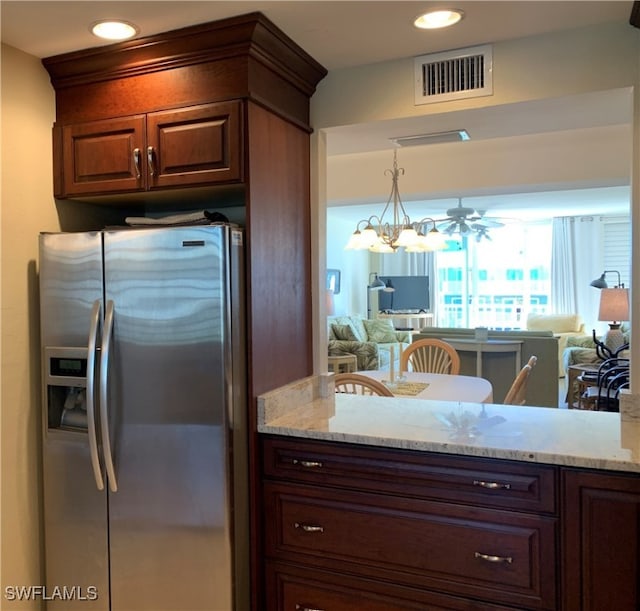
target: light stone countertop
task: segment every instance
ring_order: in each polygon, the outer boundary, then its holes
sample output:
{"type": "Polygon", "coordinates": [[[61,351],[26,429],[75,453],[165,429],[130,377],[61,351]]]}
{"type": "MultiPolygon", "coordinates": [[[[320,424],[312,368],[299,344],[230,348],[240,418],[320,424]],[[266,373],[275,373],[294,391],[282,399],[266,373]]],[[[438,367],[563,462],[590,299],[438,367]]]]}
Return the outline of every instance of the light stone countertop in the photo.
{"type": "Polygon", "coordinates": [[[640,421],[621,422],[620,413],[595,412],[537,407],[430,401],[411,398],[345,395],[334,395],[332,375],[306,378],[258,397],[258,431],[262,433],[375,446],[513,460],[616,471],[640,472],[640,421]]]}

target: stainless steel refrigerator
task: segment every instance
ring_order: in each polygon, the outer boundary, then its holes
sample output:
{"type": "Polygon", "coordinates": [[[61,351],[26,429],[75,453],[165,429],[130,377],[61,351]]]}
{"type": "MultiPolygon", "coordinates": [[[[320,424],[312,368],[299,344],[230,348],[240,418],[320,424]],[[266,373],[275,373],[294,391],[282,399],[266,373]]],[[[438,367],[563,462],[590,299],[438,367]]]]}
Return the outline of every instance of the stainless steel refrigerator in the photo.
{"type": "Polygon", "coordinates": [[[196,226],[40,235],[40,287],[43,390],[43,462],[47,609],[70,611],[245,611],[248,607],[248,526],[245,361],[245,313],[243,307],[243,232],[224,226],[196,226]]]}

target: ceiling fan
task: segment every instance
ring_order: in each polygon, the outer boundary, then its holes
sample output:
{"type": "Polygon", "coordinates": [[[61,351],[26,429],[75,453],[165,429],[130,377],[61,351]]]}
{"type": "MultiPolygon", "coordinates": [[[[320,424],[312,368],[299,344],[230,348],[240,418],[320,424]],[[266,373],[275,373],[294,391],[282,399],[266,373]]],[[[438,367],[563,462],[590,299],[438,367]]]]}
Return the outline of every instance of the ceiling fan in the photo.
{"type": "Polygon", "coordinates": [[[438,230],[448,235],[458,234],[463,235],[475,235],[477,241],[481,241],[482,238],[491,239],[488,233],[488,229],[503,227],[504,223],[496,219],[484,217],[484,211],[478,211],[472,208],[462,206],[462,202],[459,197],[457,206],[446,211],[446,218],[436,220],[438,230]]]}

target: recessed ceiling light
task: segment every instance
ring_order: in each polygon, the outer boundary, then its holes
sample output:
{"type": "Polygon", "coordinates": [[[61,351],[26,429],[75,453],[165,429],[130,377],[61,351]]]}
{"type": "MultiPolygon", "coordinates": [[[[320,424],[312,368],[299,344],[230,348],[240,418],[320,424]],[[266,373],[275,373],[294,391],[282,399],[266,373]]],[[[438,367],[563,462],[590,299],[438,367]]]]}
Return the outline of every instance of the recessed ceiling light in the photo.
{"type": "Polygon", "coordinates": [[[123,40],[134,37],[139,31],[138,27],[130,23],[119,20],[105,20],[94,23],[91,27],[91,32],[96,36],[104,39],[113,40],[123,40]]]}
{"type": "Polygon", "coordinates": [[[417,17],[414,21],[414,26],[421,29],[434,29],[446,27],[453,25],[460,21],[464,15],[463,11],[458,9],[448,9],[442,10],[431,11],[417,17]]]}

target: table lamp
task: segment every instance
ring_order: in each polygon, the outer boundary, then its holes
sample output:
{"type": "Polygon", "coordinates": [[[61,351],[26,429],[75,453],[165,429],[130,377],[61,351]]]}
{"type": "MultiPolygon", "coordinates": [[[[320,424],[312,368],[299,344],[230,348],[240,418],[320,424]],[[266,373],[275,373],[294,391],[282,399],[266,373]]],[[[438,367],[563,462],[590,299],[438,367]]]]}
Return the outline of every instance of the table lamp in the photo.
{"type": "Polygon", "coordinates": [[[629,318],[629,304],[628,289],[624,288],[603,288],[601,291],[598,321],[609,321],[609,328],[604,337],[604,344],[612,353],[619,349],[625,343],[623,335],[620,329],[620,321],[627,321],[629,318]]]}

